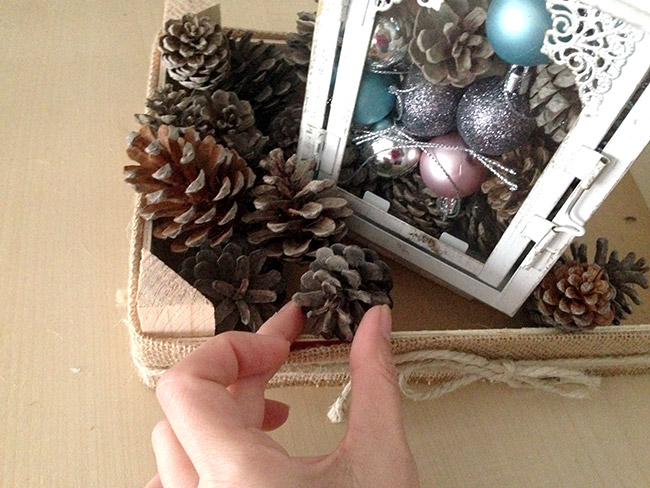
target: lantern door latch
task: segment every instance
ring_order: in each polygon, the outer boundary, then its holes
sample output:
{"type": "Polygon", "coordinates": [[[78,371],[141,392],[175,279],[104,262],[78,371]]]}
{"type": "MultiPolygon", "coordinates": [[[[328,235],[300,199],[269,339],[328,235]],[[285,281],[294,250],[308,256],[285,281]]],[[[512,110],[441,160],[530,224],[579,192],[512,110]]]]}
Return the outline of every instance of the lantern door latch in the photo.
{"type": "Polygon", "coordinates": [[[559,239],[560,236],[581,237],[586,233],[584,223],[575,212],[583,195],[587,192],[610,162],[606,156],[592,149],[583,146],[577,151],[576,158],[571,160],[573,164],[565,169],[580,180],[578,184],[560,210],[552,221],[538,215],[534,215],[521,233],[535,243],[535,244],[522,263],[521,268],[526,269],[545,270],[548,264],[554,262],[570,241],[559,239]]]}

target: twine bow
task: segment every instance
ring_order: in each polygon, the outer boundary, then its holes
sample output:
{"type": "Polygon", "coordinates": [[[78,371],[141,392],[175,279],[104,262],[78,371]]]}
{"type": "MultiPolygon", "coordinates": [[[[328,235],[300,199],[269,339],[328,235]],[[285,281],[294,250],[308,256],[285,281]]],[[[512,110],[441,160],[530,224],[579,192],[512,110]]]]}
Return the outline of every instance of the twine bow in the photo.
{"type": "MultiPolygon", "coordinates": [[[[477,355],[447,350],[425,350],[401,354],[394,357],[398,375],[398,384],[405,397],[415,400],[434,399],[480,380],[486,380],[492,383],[503,383],[514,388],[525,388],[538,389],[554,393],[570,398],[584,398],[600,386],[601,378],[588,375],[581,371],[547,364],[543,361],[490,360],[477,355]],[[448,374],[450,378],[434,385],[417,385],[412,380],[418,375],[448,374]]],[[[329,410],[328,417],[332,423],[341,423],[348,412],[352,382],[348,382],[337,399],[329,410]]]]}

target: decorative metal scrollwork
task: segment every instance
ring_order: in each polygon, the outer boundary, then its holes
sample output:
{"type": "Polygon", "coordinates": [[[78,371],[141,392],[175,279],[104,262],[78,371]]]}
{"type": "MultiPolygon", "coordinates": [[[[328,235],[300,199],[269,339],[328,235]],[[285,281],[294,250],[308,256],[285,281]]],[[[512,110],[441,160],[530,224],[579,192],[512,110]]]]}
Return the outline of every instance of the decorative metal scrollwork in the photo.
{"type": "Polygon", "coordinates": [[[553,18],[552,28],[547,32],[542,50],[557,64],[569,66],[575,77],[585,114],[593,116],[597,114],[604,95],[610,90],[613,80],[620,76],[621,70],[634,51],[636,43],[643,39],[643,31],[596,8],[575,0],[547,0],[546,5],[553,18]]]}

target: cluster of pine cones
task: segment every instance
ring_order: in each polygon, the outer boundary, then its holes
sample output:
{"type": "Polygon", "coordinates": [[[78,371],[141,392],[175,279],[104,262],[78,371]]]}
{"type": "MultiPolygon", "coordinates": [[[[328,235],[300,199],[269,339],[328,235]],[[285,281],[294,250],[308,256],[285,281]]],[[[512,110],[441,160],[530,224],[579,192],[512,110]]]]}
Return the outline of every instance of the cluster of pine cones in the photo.
{"type": "Polygon", "coordinates": [[[124,178],[142,197],[141,217],[152,222],[152,231],[159,250],[163,241],[171,254],[184,259],[169,258],[181,276],[215,304],[216,333],[234,329],[256,331],[278,308],[286,297],[285,262],[312,263],[302,283],[311,287],[295,299],[308,311],[313,332],[349,341],[363,313],[374,304],[391,303],[388,294],[392,285],[389,269],[373,251],[337,244],[346,234],[345,220],[352,212],[344,199],[331,194],[335,181],[314,179],[315,161],[299,161],[295,155],[301,112],[301,86],[309,57],[301,46],[314,19],[308,15],[299,16],[299,33],[290,38],[287,51],[262,41],[253,42],[251,32],[236,37],[208,19],[186,14],[181,19],[168,21],[158,44],[168,76],[167,84],[147,100],[148,113],[136,115],[141,130],[129,134],[127,154],[133,163],[124,167],[124,178]],[[323,257],[326,252],[338,254],[336,265],[323,257]]]}

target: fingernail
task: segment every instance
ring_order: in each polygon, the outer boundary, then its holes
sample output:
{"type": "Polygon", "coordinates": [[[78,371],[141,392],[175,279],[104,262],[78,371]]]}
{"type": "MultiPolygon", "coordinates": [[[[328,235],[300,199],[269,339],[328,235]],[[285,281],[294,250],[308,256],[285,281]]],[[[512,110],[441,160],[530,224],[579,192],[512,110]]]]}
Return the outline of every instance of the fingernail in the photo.
{"type": "Polygon", "coordinates": [[[390,340],[391,336],[392,328],[392,314],[391,310],[388,306],[384,304],[380,308],[378,320],[379,322],[379,328],[382,335],[385,339],[390,340]]]}

